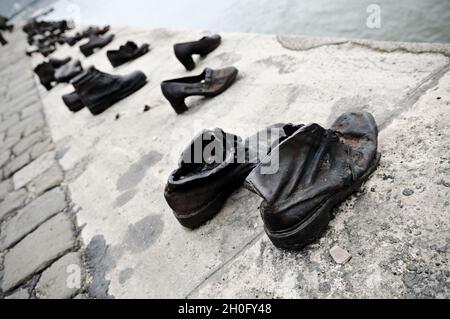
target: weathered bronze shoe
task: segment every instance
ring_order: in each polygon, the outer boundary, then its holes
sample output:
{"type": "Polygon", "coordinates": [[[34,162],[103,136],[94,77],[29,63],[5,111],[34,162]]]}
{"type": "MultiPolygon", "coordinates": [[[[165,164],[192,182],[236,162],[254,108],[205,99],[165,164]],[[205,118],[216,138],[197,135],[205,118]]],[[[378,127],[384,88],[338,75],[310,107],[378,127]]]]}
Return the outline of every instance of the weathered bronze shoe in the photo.
{"type": "Polygon", "coordinates": [[[136,71],[125,76],[113,75],[102,72],[91,66],[90,68],[74,78],[71,82],[84,105],[90,110],[93,115],[97,115],[101,113],[117,102],[127,97],[140,89],[148,82],[145,74],[139,71],[136,71]]]}
{"type": "Polygon", "coordinates": [[[193,229],[198,227],[215,216],[221,209],[227,199],[238,187],[242,185],[245,179],[258,163],[260,159],[264,157],[280,142],[296,131],[298,127],[288,124],[277,124],[259,132],[244,141],[238,136],[227,133],[220,129],[205,130],[194,139],[181,155],[178,168],[170,174],[165,190],[165,197],[175,216],[183,226],[193,229]]]}
{"type": "Polygon", "coordinates": [[[80,46],[80,50],[86,58],[93,54],[95,49],[100,49],[111,43],[114,38],[113,34],[110,35],[104,36],[100,36],[94,35],[90,37],[88,42],[85,44],[80,46]]]}
{"type": "Polygon", "coordinates": [[[344,114],[337,119],[332,128],[327,130],[316,124],[302,127],[273,150],[250,174],[246,180],[246,187],[264,199],[260,207],[261,214],[267,234],[275,246],[286,249],[297,250],[312,242],[322,234],[329,222],[333,208],[359,189],[362,184],[378,166],[380,156],[377,152],[377,144],[378,130],[374,119],[371,114],[364,112],[344,114]],[[262,174],[262,167],[272,161],[278,161],[279,168],[275,174],[262,174]]]}
{"type": "Polygon", "coordinates": [[[123,64],[138,58],[144,55],[149,52],[149,44],[144,44],[139,47],[133,42],[129,41],[124,45],[120,46],[119,50],[111,50],[107,52],[107,56],[113,67],[117,67],[123,64]]]}
{"type": "Polygon", "coordinates": [[[110,31],[110,27],[111,26],[107,25],[103,27],[91,26],[89,27],[80,34],[84,37],[97,36],[103,35],[110,31]]]}
{"type": "Polygon", "coordinates": [[[83,72],[83,68],[80,61],[78,60],[73,60],[58,68],[55,72],[55,78],[58,83],[69,83],[71,79],[83,72]]]}
{"type": "Polygon", "coordinates": [[[64,42],[68,44],[70,45],[68,46],[73,46],[83,39],[84,39],[84,36],[80,33],[76,33],[75,35],[71,36],[66,36],[64,35],[61,37],[64,42]]]}
{"type": "Polygon", "coordinates": [[[109,31],[111,27],[107,26],[106,26],[101,28],[99,27],[90,27],[85,30],[82,32],[77,32],[75,35],[71,36],[61,35],[61,40],[71,46],[73,46],[83,39],[88,38],[92,36],[98,36],[103,35],[109,31]]]}
{"type": "Polygon", "coordinates": [[[192,57],[195,54],[200,55],[204,57],[214,50],[220,45],[221,41],[220,35],[217,34],[209,36],[206,36],[201,39],[197,41],[192,42],[180,43],[174,45],[174,51],[177,58],[185,67],[188,70],[193,70],[195,67],[195,63],[192,57]]]}
{"type": "Polygon", "coordinates": [[[171,104],[177,114],[181,114],[188,110],[184,100],[190,96],[198,96],[213,97],[220,94],[230,87],[237,77],[238,71],[235,67],[228,67],[223,69],[215,70],[208,68],[206,68],[201,75],[169,80],[162,82],[161,87],[162,93],[171,104]]]}
{"type": "Polygon", "coordinates": [[[0,31],[0,42],[3,47],[5,45],[8,44],[8,42],[4,37],[2,33],[0,31]]]}
{"type": "Polygon", "coordinates": [[[179,167],[171,173],[166,186],[164,195],[175,216],[182,225],[188,228],[194,229],[211,219],[218,213],[228,197],[242,184],[253,166],[237,163],[238,149],[242,150],[244,147],[239,137],[226,133],[220,129],[205,130],[193,140],[183,153],[179,162],[179,167]],[[216,153],[205,159],[205,149],[216,147],[216,153]]]}
{"type": "Polygon", "coordinates": [[[36,66],[34,69],[35,74],[39,77],[40,82],[48,91],[52,89],[53,88],[52,83],[57,80],[55,80],[55,69],[52,64],[53,63],[47,62],[43,62],[36,66]]]}

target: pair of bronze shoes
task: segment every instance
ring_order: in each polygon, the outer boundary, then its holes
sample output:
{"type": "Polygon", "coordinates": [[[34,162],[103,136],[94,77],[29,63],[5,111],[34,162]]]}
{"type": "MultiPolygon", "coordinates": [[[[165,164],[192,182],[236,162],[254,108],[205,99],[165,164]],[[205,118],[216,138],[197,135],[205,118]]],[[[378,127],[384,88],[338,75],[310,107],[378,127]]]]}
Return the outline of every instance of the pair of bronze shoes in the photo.
{"type": "MultiPolygon", "coordinates": [[[[185,103],[185,99],[190,96],[202,96],[210,98],[218,95],[222,93],[231,86],[237,77],[238,71],[234,66],[217,70],[207,68],[199,75],[174,79],[161,82],[161,89],[164,96],[170,103],[177,114],[181,114],[188,110],[188,108],[185,103]]],[[[174,44],[174,51],[177,58],[184,66],[189,71],[195,69],[195,63],[193,59],[193,55],[199,55],[204,57],[216,49],[221,44],[221,38],[219,34],[204,37],[197,41],[174,44]]]]}
{"type": "Polygon", "coordinates": [[[115,75],[106,73],[99,70],[92,66],[88,69],[76,77],[72,79],[71,83],[76,91],[62,96],[62,98],[66,106],[73,112],[78,112],[86,106],[93,115],[100,114],[121,100],[129,96],[142,88],[147,82],[147,77],[143,72],[137,71],[124,75],[115,75]]]}
{"type": "Polygon", "coordinates": [[[34,68],[34,72],[38,75],[40,82],[47,90],[51,90],[53,87],[52,82],[61,83],[69,83],[71,79],[75,77],[79,74],[83,72],[83,68],[80,61],[69,58],[59,59],[52,58],[45,62],[41,63],[34,68]]]}
{"type": "Polygon", "coordinates": [[[194,229],[211,219],[217,214],[231,193],[244,183],[246,188],[260,196],[263,200],[260,210],[267,235],[276,246],[284,249],[297,250],[312,242],[322,234],[329,222],[334,207],[358,190],[376,168],[379,162],[380,155],[377,151],[378,128],[372,114],[365,112],[343,113],[328,130],[317,124],[305,125],[281,124],[268,128],[269,134],[263,134],[263,139],[256,139],[258,149],[263,144],[268,145],[267,152],[257,152],[258,157],[255,161],[249,140],[243,142],[239,137],[226,133],[219,129],[205,131],[194,139],[183,153],[179,166],[170,176],[165,189],[165,197],[175,216],[183,226],[194,229]],[[205,158],[209,151],[212,155],[205,158]]]}

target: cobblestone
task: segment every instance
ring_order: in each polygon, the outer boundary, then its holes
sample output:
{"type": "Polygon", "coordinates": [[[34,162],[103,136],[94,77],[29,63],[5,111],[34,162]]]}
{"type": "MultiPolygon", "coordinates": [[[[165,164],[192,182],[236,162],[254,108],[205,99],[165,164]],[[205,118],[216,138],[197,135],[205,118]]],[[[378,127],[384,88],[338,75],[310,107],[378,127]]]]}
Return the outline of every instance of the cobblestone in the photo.
{"type": "Polygon", "coordinates": [[[0,182],[0,202],[4,200],[9,193],[13,190],[13,186],[11,180],[7,180],[0,182]]]}
{"type": "Polygon", "coordinates": [[[6,131],[11,127],[20,121],[20,117],[18,113],[14,113],[13,115],[8,117],[9,118],[4,119],[0,125],[0,132],[2,132],[6,131]]]}
{"type": "Polygon", "coordinates": [[[43,272],[41,277],[36,286],[36,294],[39,299],[68,299],[74,297],[80,290],[82,283],[83,276],[82,269],[82,260],[79,252],[74,252],[66,255],[51,265],[48,269],[43,272]]]}
{"type": "Polygon", "coordinates": [[[0,220],[17,209],[21,208],[25,202],[27,197],[27,193],[24,189],[20,189],[20,190],[8,194],[4,200],[0,203],[0,220]]]}
{"type": "Polygon", "coordinates": [[[2,285],[2,290],[6,292],[16,287],[27,280],[34,274],[44,269],[55,260],[62,256],[67,252],[74,248],[75,242],[72,223],[65,214],[60,213],[42,225],[35,231],[27,236],[5,255],[4,260],[4,275],[2,285]]]}
{"type": "Polygon", "coordinates": [[[38,196],[48,190],[60,185],[63,181],[64,176],[62,171],[58,164],[55,164],[42,174],[39,176],[28,185],[28,190],[38,196]]]}
{"type": "Polygon", "coordinates": [[[37,132],[23,139],[13,147],[12,152],[17,156],[21,154],[41,141],[45,138],[45,135],[41,132],[37,132]]]}
{"type": "Polygon", "coordinates": [[[15,189],[19,189],[25,186],[37,177],[47,170],[55,163],[54,156],[54,152],[49,152],[44,154],[27,166],[18,172],[13,176],[13,181],[15,189]]]}
{"type": "Polygon", "coordinates": [[[38,113],[23,120],[12,127],[8,130],[8,136],[21,136],[25,137],[35,132],[44,127],[45,124],[42,113],[38,113]]]}
{"type": "Polygon", "coordinates": [[[30,121],[29,126],[28,124],[24,131],[24,136],[27,136],[41,129],[45,126],[45,121],[43,115],[39,113],[34,116],[27,118],[26,121],[30,121]]]}
{"type": "MultiPolygon", "coordinates": [[[[0,105],[0,268],[0,289],[7,299],[26,299],[36,297],[30,296],[31,286],[36,286],[35,291],[39,298],[71,298],[78,294],[83,283],[79,283],[72,288],[68,288],[65,269],[67,265],[81,267],[81,252],[66,254],[75,248],[74,223],[66,212],[67,208],[66,195],[62,189],[57,187],[63,182],[64,174],[55,158],[54,152],[49,151],[55,148],[52,139],[47,137],[46,124],[39,93],[37,89],[33,73],[30,69],[29,59],[21,55],[25,49],[25,41],[12,41],[7,49],[17,50],[21,54],[0,55],[0,97],[2,101],[0,105]],[[4,176],[13,178],[2,180],[4,176]],[[40,277],[34,276],[42,271],[40,277]]],[[[21,32],[21,39],[25,40],[21,32]]]]}
{"type": "Polygon", "coordinates": [[[24,119],[25,119],[31,116],[35,116],[36,114],[40,113],[41,109],[40,105],[38,104],[33,104],[25,108],[21,111],[21,118],[24,119]]]}
{"type": "Polygon", "coordinates": [[[10,150],[7,150],[3,151],[0,155],[0,168],[4,166],[9,160],[11,154],[10,150]]]}
{"type": "Polygon", "coordinates": [[[24,288],[20,288],[10,295],[5,298],[8,299],[18,299],[22,300],[31,298],[30,297],[30,294],[28,290],[24,288]]]}
{"type": "Polygon", "coordinates": [[[15,137],[15,138],[20,140],[22,136],[25,126],[28,123],[20,122],[15,125],[9,128],[6,134],[7,137],[15,137]]]}
{"type": "Polygon", "coordinates": [[[45,140],[36,144],[31,148],[30,155],[32,159],[36,159],[37,158],[48,151],[52,149],[52,140],[50,139],[46,139],[48,140],[45,140]]]}
{"type": "MultiPolygon", "coordinates": [[[[31,162],[31,158],[28,152],[25,153],[20,155],[12,160],[5,166],[4,171],[4,176],[7,178],[11,177],[14,174],[26,166],[31,162]]],[[[14,188],[18,189],[24,186],[23,184],[22,186],[14,188]]]]}
{"type": "Polygon", "coordinates": [[[1,146],[2,152],[9,149],[15,145],[20,141],[20,136],[16,135],[12,136],[7,136],[5,140],[3,142],[1,146]]]}
{"type": "Polygon", "coordinates": [[[29,204],[21,210],[12,218],[2,225],[0,233],[0,250],[3,250],[15,244],[23,238],[29,233],[33,231],[41,224],[66,208],[65,194],[59,189],[55,189],[46,193],[29,204]]]}

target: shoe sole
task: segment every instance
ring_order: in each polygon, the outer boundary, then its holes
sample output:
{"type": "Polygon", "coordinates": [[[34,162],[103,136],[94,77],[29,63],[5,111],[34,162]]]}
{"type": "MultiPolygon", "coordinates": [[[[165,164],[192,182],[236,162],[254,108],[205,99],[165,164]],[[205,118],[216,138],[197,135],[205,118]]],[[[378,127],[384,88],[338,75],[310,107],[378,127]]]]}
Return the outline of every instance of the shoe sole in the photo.
{"type": "Polygon", "coordinates": [[[64,103],[68,108],[69,110],[75,113],[79,111],[84,108],[84,104],[80,101],[72,103],[71,103],[64,99],[64,96],[63,99],[64,103]]]}
{"type": "Polygon", "coordinates": [[[231,194],[243,184],[245,180],[246,176],[239,179],[234,183],[230,184],[227,189],[221,192],[212,200],[208,203],[197,210],[186,214],[181,213],[173,212],[175,216],[182,226],[190,229],[194,229],[198,228],[216,216],[220,211],[231,194]]]}
{"type": "Polygon", "coordinates": [[[377,154],[375,162],[361,178],[360,178],[351,186],[333,196],[323,204],[307,219],[288,231],[283,231],[274,233],[265,226],[265,231],[269,238],[276,247],[287,250],[292,250],[296,251],[301,249],[313,242],[321,236],[327,227],[332,216],[331,215],[333,208],[345,201],[350,195],[358,191],[363,183],[368,179],[378,166],[380,159],[380,154],[377,154]]]}
{"type": "Polygon", "coordinates": [[[121,100],[131,95],[140,89],[147,84],[147,79],[145,75],[137,79],[134,85],[130,86],[127,90],[117,92],[114,96],[109,95],[107,100],[104,100],[92,105],[88,105],[88,109],[90,110],[93,115],[97,115],[103,112],[121,100]]]}

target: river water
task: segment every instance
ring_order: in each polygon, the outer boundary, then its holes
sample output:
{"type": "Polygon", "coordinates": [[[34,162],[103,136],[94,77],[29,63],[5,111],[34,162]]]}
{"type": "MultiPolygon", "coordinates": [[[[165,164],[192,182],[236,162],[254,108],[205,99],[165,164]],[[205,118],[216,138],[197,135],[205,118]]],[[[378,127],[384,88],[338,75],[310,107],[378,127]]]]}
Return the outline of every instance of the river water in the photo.
{"type": "Polygon", "coordinates": [[[82,24],[99,24],[128,25],[142,27],[153,27],[185,28],[216,31],[248,32],[275,34],[302,34],[306,35],[377,39],[381,40],[450,43],[450,0],[381,0],[375,1],[353,0],[187,0],[45,0],[0,0],[0,14],[10,15],[21,12],[16,18],[25,18],[37,10],[52,7],[56,10],[47,17],[51,19],[70,18],[82,24]]]}

